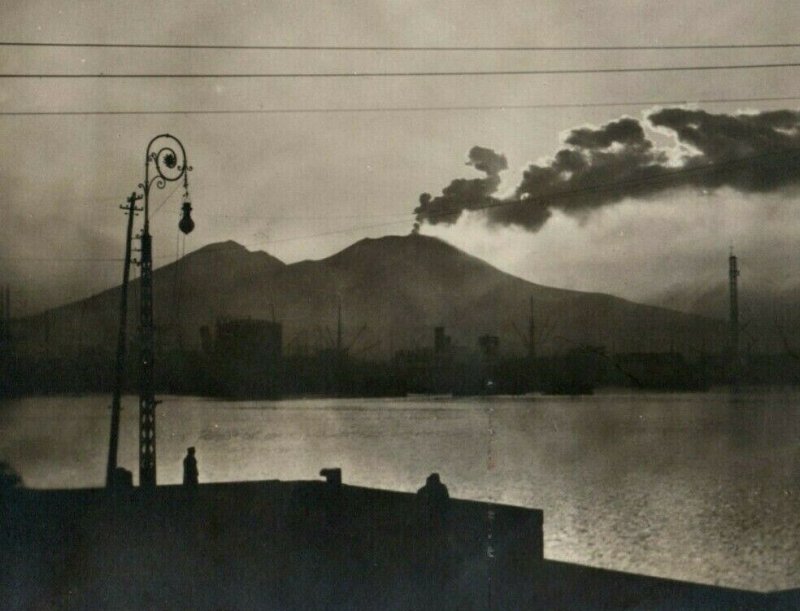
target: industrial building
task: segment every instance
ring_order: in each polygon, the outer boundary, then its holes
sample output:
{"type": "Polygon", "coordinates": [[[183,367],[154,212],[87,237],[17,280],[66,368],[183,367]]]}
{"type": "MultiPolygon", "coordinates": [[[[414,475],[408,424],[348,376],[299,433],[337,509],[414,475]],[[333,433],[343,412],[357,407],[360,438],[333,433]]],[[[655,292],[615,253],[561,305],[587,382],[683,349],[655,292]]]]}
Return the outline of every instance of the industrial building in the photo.
{"type": "Polygon", "coordinates": [[[282,363],[282,324],[273,321],[254,319],[239,319],[237,320],[217,320],[211,355],[212,364],[212,374],[216,379],[220,392],[228,396],[265,397],[276,397],[280,394],[282,363]]]}

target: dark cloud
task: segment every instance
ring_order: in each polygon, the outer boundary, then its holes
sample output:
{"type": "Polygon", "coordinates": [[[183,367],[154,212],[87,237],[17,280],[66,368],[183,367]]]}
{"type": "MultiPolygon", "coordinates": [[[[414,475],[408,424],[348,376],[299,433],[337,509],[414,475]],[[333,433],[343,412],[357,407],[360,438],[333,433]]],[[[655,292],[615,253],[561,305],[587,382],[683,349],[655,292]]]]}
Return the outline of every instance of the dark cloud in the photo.
{"type": "Polygon", "coordinates": [[[715,115],[699,110],[665,109],[649,115],[648,120],[654,126],[668,129],[675,133],[679,141],[696,149],[700,154],[685,159],[684,166],[693,167],[705,164],[721,164],[744,158],[756,157],[751,163],[739,164],[730,172],[701,173],[692,178],[691,183],[706,188],[729,186],[743,192],[768,192],[799,182],[797,150],[800,146],[800,112],[786,110],[765,112],[757,114],[715,115]],[[767,154],[786,149],[795,149],[792,154],[767,154]]]}
{"type": "Polygon", "coordinates": [[[472,165],[478,170],[485,173],[490,176],[497,176],[502,171],[506,170],[508,166],[505,156],[497,153],[490,149],[478,146],[474,146],[469,152],[467,165],[472,165]]]}
{"type": "Polygon", "coordinates": [[[488,176],[484,178],[466,179],[456,179],[443,189],[442,195],[433,198],[430,194],[424,193],[419,197],[420,206],[415,210],[418,220],[426,220],[430,222],[454,222],[463,210],[483,209],[490,206],[497,201],[493,196],[500,184],[500,172],[507,169],[507,162],[505,157],[487,148],[476,146],[469,151],[467,165],[471,165],[488,176]]]}
{"type": "Polygon", "coordinates": [[[610,123],[601,129],[579,128],[572,131],[565,141],[568,144],[580,148],[594,149],[610,147],[614,143],[629,146],[641,146],[649,149],[652,145],[646,138],[644,130],[637,120],[630,118],[623,118],[617,121],[610,123]]]}
{"type": "Polygon", "coordinates": [[[666,149],[658,148],[647,136],[643,125],[636,119],[625,117],[597,128],[582,127],[572,130],[564,140],[565,147],[558,151],[548,164],[528,166],[512,197],[501,199],[495,195],[500,183],[499,173],[507,168],[506,158],[487,148],[475,147],[470,151],[468,164],[485,173],[486,178],[456,179],[436,198],[424,193],[416,210],[417,222],[454,223],[465,210],[483,209],[490,223],[520,226],[536,232],[556,209],[574,215],[584,215],[597,208],[618,202],[628,197],[647,198],[665,190],[686,187],[711,190],[726,186],[745,193],[773,191],[800,183],[800,112],[786,110],[737,115],[713,114],[700,110],[669,108],[651,113],[647,118],[650,127],[670,132],[683,148],[677,159],[666,149]]]}

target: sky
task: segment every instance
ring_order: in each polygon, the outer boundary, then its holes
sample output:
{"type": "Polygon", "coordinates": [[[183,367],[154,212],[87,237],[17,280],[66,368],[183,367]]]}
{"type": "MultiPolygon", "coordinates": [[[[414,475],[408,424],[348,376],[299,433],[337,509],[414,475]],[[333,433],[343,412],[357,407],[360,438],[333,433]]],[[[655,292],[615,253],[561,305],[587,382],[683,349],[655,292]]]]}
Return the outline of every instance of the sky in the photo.
{"type": "MultiPolygon", "coordinates": [[[[380,78],[2,79],[0,113],[39,111],[281,110],[275,113],[34,116],[0,114],[0,283],[11,285],[14,313],[29,313],[92,294],[119,283],[126,221],[119,207],[143,179],[145,147],[153,135],[170,132],[184,142],[191,166],[190,187],[196,230],[182,242],[177,231],[182,189],[154,190],[150,204],[157,266],[206,244],[231,239],[289,262],[326,257],[362,238],[411,232],[422,192],[437,198],[454,179],[492,179],[491,201],[513,200],[530,165],[549,169],[558,150],[575,148],[576,132],[596,137],[611,125],[641,125],[647,164],[663,153],[665,167],[680,167],[699,150],[651,118],[677,101],[798,96],[798,100],[698,103],[681,109],[731,117],[799,109],[798,67],[739,70],[380,78]],[[491,177],[468,157],[475,146],[506,159],[491,177]],[[334,109],[428,108],[408,111],[329,112],[334,109]],[[603,104],[596,107],[518,108],[546,104],[603,104]]],[[[27,1],[0,6],[0,42],[143,43],[225,45],[442,46],[600,46],[795,43],[800,13],[797,2],[523,2],[173,2],[128,3],[27,1]]],[[[629,193],[579,209],[553,206],[545,223],[522,224],[472,211],[439,223],[421,217],[421,234],[434,235],[510,273],[541,284],[608,293],[639,301],[657,302],[666,293],[725,280],[731,244],[742,260],[743,280],[778,287],[793,285],[800,265],[796,185],[783,165],[784,178],[762,189],[743,188],[737,179],[629,193]]],[[[783,63],[800,62],[800,48],[618,51],[338,51],[63,48],[0,46],[0,73],[149,73],[479,71],[783,63]]],[[[586,157],[628,159],[638,143],[614,141],[601,151],[581,149],[586,157]]],[[[791,139],[797,133],[794,122],[769,132],[791,139]]]]}

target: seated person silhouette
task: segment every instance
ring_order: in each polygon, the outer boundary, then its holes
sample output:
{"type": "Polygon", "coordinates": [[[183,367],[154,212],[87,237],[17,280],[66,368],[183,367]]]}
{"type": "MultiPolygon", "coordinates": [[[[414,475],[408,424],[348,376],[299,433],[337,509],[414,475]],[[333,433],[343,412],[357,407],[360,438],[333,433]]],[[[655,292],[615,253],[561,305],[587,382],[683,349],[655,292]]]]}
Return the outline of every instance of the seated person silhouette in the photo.
{"type": "Polygon", "coordinates": [[[197,461],[195,457],[195,448],[190,446],[187,450],[187,454],[183,462],[183,486],[190,486],[194,487],[198,485],[198,472],[197,461]]]}

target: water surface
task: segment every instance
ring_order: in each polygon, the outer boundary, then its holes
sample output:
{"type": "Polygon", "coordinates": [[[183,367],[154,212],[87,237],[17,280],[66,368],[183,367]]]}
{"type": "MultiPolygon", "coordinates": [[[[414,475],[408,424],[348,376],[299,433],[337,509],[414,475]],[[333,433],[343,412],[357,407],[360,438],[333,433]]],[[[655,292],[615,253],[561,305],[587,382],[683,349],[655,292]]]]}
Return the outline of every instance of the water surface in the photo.
{"type": "MultiPolygon", "coordinates": [[[[468,399],[351,399],[237,402],[185,397],[164,397],[158,409],[158,483],[178,483],[186,446],[197,446],[201,482],[261,479],[312,479],[324,467],[342,467],[345,483],[409,491],[417,490],[430,472],[438,471],[453,496],[540,508],[545,511],[545,555],[550,558],[668,577],[762,590],[800,587],[800,392],[765,391],[750,393],[655,394],[611,393],[579,398],[551,397],[468,399]]],[[[11,463],[29,486],[49,488],[103,485],[109,421],[108,396],[31,398],[0,403],[0,459],[11,463]]],[[[137,404],[134,397],[125,397],[119,463],[136,472],[137,404]]]]}

